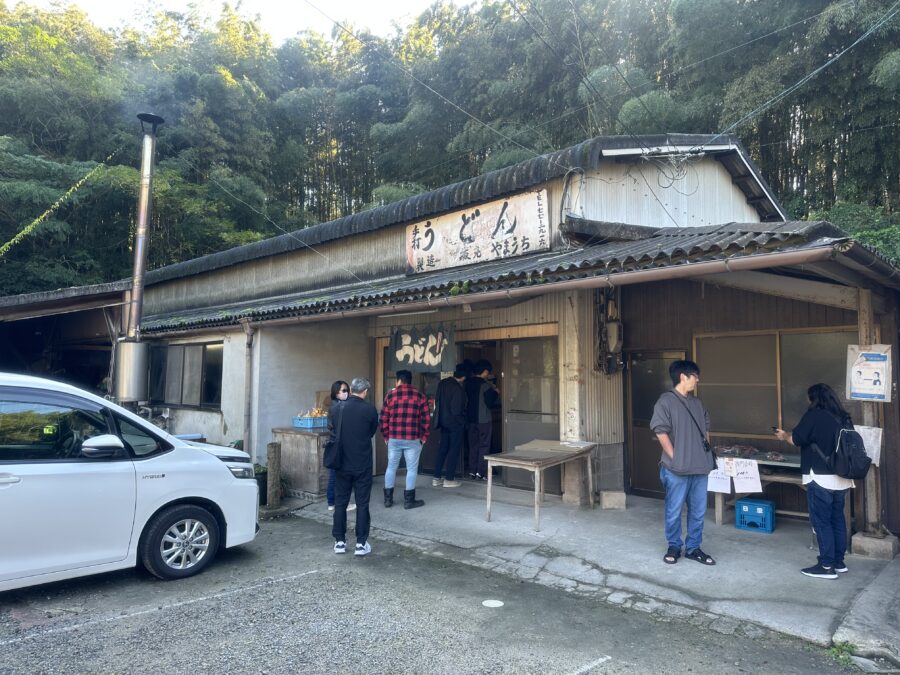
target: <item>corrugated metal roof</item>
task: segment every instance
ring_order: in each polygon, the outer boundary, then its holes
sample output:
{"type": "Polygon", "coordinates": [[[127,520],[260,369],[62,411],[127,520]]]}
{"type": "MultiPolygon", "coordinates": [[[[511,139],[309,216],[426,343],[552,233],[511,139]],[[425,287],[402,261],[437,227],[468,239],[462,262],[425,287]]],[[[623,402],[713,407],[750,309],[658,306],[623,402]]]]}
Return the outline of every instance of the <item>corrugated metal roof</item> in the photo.
{"type": "Polygon", "coordinates": [[[733,150],[714,153],[735,178],[736,184],[755,205],[763,220],[780,219],[781,207],[770,197],[771,192],[758,172],[747,174],[741,160],[754,167],[747,152],[735,137],[694,134],[662,134],[658,135],[597,137],[573,146],[387,205],[253,243],[150,271],[145,276],[148,285],[206,272],[240,263],[284,253],[401,223],[419,220],[441,213],[522,191],[564,175],[573,169],[588,170],[597,168],[605,152],[631,150],[642,152],[648,149],[658,149],[662,152],[674,152],[676,148],[700,148],[714,139],[717,146],[733,146],[733,150]],[[741,156],[737,162],[724,160],[735,155],[741,156]]]}
{"type": "Polygon", "coordinates": [[[609,276],[635,270],[674,266],[679,264],[830,245],[849,240],[847,235],[829,223],[793,221],[771,225],[757,223],[724,225],[700,228],[661,228],[642,240],[602,243],[565,250],[507,259],[414,276],[396,276],[371,282],[317,290],[261,300],[145,317],[140,328],[145,333],[233,325],[243,319],[258,321],[286,317],[322,314],[441,298],[466,284],[468,294],[542,283],[552,292],[552,282],[594,276],[609,276]]]}

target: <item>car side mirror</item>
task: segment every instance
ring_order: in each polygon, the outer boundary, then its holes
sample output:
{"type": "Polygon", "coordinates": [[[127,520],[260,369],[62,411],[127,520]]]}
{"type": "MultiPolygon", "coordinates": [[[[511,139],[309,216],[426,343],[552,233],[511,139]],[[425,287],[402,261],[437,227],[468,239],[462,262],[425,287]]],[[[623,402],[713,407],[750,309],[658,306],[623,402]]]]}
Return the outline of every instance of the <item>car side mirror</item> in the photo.
{"type": "Polygon", "coordinates": [[[104,434],[83,440],[81,447],[81,453],[83,457],[93,459],[105,459],[114,457],[120,454],[124,451],[124,444],[120,438],[112,434],[104,434]]]}

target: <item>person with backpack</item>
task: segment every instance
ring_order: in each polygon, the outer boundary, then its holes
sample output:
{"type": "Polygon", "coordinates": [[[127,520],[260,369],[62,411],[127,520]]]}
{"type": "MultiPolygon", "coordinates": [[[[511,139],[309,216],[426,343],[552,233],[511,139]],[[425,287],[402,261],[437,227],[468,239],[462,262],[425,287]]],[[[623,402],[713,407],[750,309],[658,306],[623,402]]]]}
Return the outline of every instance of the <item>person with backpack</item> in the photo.
{"type": "Polygon", "coordinates": [[[781,429],[775,429],[776,438],[800,447],[802,480],[807,492],[809,517],[817,538],[819,553],[817,565],[800,570],[806,576],[824,579],[836,579],[840,573],[849,572],[843,560],[847,547],[847,530],[844,515],[844,506],[848,490],[854,487],[854,481],[835,472],[834,464],[844,431],[850,430],[855,434],[851,417],[842,406],[833,389],[827,384],[819,383],[811,386],[807,391],[809,406],[797,426],[790,433],[781,429]]]}

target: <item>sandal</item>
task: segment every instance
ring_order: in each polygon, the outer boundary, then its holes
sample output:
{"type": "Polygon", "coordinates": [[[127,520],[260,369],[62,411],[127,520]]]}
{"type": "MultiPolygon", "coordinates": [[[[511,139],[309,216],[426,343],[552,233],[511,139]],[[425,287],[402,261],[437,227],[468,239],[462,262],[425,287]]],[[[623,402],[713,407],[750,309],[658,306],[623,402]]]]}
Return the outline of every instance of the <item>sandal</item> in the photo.
{"type": "Polygon", "coordinates": [[[681,553],[680,549],[670,547],[667,551],[662,560],[667,564],[675,564],[679,558],[681,553]]]}
{"type": "Polygon", "coordinates": [[[685,552],[685,557],[696,561],[706,565],[715,565],[716,563],[714,559],[699,548],[698,548],[690,552],[685,552]]]}

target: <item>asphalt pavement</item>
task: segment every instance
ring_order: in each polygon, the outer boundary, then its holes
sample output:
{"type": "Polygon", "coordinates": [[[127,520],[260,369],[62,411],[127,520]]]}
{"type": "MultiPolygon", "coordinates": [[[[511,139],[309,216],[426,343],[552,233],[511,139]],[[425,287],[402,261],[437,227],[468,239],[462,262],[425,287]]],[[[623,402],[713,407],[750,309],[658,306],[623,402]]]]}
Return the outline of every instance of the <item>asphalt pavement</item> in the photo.
{"type": "Polygon", "coordinates": [[[0,673],[138,673],[151,672],[184,673],[629,673],[672,672],[827,673],[845,670],[828,650],[768,631],[755,636],[724,636],[672,616],[668,620],[417,552],[372,538],[372,556],[334,555],[328,526],[303,519],[286,518],[265,523],[255,543],[223,554],[203,575],[176,582],[160,582],[139,569],[0,593],[0,673]]]}

